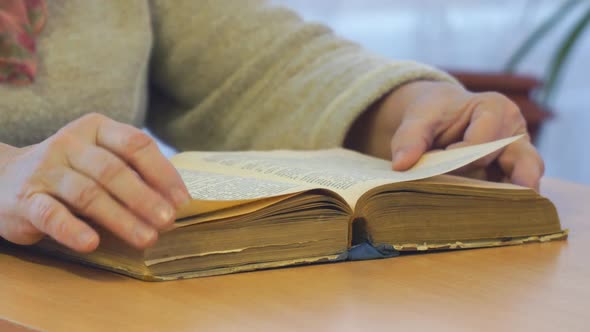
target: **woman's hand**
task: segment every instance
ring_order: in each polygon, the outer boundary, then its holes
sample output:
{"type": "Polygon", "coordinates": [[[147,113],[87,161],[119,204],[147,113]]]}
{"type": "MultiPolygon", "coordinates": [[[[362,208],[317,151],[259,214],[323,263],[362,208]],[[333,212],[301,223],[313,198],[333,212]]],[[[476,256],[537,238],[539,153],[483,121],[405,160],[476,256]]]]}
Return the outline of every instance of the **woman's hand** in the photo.
{"type": "MultiPolygon", "coordinates": [[[[393,170],[403,171],[413,166],[426,151],[433,149],[448,149],[487,142],[520,134],[527,134],[525,121],[518,107],[506,97],[497,93],[472,93],[455,84],[442,82],[416,81],[402,86],[387,96],[371,110],[362,115],[352,127],[345,145],[363,152],[387,159],[391,158],[393,170]]],[[[507,177],[511,182],[538,190],[540,179],[544,171],[543,162],[527,135],[526,139],[521,139],[494,154],[477,161],[471,165],[460,170],[460,174],[496,180],[507,177]]]]}
{"type": "Polygon", "coordinates": [[[95,249],[99,242],[99,236],[87,221],[107,229],[137,248],[144,248],[153,244],[157,239],[158,231],[168,228],[175,220],[175,209],[189,201],[189,194],[175,169],[160,152],[155,142],[138,128],[116,122],[101,115],[91,114],[74,121],[40,144],[20,149],[14,148],[0,149],[0,236],[16,244],[34,244],[47,234],[67,247],[80,252],[89,252],[95,249]]]}

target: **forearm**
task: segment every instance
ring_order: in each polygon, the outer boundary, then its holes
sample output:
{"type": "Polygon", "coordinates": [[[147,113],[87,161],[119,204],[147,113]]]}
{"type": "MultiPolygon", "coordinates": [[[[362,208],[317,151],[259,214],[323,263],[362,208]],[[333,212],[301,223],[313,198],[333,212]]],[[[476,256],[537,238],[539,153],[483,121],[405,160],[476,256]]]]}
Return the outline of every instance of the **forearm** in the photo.
{"type": "Polygon", "coordinates": [[[199,2],[185,0],[176,2],[154,1],[153,14],[155,18],[153,63],[151,77],[153,90],[148,116],[148,126],[161,138],[181,150],[310,149],[332,148],[343,144],[346,134],[354,120],[374,102],[389,91],[407,82],[423,79],[442,81],[453,81],[452,77],[431,67],[408,61],[398,61],[378,56],[334,35],[328,28],[317,24],[306,23],[291,11],[271,6],[262,1],[211,0],[199,2]]]}

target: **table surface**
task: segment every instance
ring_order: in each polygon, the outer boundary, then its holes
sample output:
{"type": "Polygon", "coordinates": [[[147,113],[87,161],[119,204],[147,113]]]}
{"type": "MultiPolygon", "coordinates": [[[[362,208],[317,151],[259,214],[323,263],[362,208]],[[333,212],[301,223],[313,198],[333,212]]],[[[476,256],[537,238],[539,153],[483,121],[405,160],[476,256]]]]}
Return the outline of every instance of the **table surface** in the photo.
{"type": "Polygon", "coordinates": [[[567,241],[488,249],[469,250],[406,256],[383,260],[316,265],[169,282],[150,283],[17,250],[0,248],[0,331],[197,331],[269,330],[406,331],[588,331],[590,320],[590,265],[587,258],[590,253],[590,187],[549,179],[543,181],[543,193],[557,205],[563,226],[571,230],[567,241]]]}

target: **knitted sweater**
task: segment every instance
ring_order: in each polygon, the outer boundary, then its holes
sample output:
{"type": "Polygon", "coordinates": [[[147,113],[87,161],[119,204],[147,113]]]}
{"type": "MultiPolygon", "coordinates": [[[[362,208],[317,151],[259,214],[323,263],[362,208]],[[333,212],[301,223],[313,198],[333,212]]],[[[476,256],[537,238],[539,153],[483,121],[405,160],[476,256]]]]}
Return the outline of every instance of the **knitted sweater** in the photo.
{"type": "Polygon", "coordinates": [[[0,85],[0,142],[17,146],[29,145],[42,141],[67,123],[89,112],[99,112],[119,121],[148,127],[163,140],[181,150],[263,149],[280,148],[305,149],[332,147],[341,145],[348,129],[357,116],[383,95],[403,83],[419,79],[453,81],[449,76],[430,67],[407,61],[394,61],[372,54],[355,44],[337,37],[323,25],[306,23],[290,10],[271,6],[259,0],[136,0],[114,1],[84,0],[50,0],[48,4],[48,22],[38,40],[38,73],[34,84],[27,86],[0,85]]]}

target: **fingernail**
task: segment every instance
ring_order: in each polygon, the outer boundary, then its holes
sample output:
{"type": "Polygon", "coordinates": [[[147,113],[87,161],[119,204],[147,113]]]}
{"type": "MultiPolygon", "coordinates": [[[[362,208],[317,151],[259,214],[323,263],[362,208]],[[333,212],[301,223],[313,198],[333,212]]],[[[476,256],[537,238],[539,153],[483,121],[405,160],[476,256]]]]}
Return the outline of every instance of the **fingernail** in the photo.
{"type": "Polygon", "coordinates": [[[163,226],[167,225],[173,218],[174,216],[174,211],[172,207],[168,204],[166,203],[161,203],[156,206],[155,210],[158,217],[157,224],[157,226],[163,226]]]}
{"type": "Polygon", "coordinates": [[[191,197],[189,196],[185,190],[178,188],[174,188],[171,193],[173,201],[176,207],[178,208],[186,204],[190,201],[191,197]]]}
{"type": "Polygon", "coordinates": [[[405,154],[406,154],[404,150],[399,150],[393,155],[392,162],[393,168],[396,169],[399,167],[399,163],[403,160],[405,154]]]}
{"type": "Polygon", "coordinates": [[[142,246],[152,242],[155,238],[157,235],[156,231],[151,228],[141,225],[142,226],[137,225],[135,231],[136,243],[142,246]]]}
{"type": "Polygon", "coordinates": [[[81,246],[86,247],[90,245],[94,240],[95,236],[92,231],[85,230],[78,234],[78,242],[81,246]]]}

